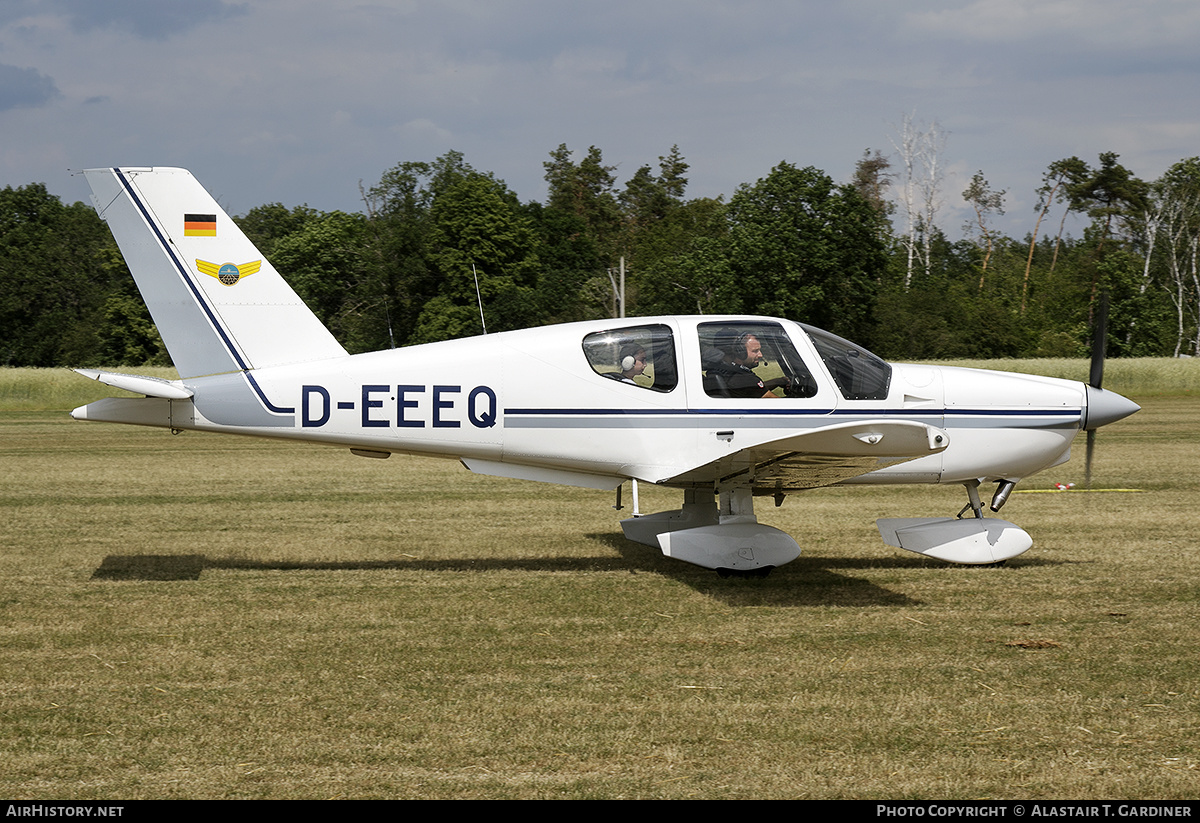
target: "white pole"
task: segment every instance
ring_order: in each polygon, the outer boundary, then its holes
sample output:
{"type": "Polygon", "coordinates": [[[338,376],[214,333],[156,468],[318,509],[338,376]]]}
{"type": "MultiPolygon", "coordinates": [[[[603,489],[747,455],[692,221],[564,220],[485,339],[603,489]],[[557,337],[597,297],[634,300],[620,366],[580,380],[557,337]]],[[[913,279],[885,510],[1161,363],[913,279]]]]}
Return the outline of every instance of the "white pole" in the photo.
{"type": "Polygon", "coordinates": [[[623,319],[626,315],[625,300],[625,259],[623,255],[620,258],[620,278],[619,301],[619,317],[623,319]]]}

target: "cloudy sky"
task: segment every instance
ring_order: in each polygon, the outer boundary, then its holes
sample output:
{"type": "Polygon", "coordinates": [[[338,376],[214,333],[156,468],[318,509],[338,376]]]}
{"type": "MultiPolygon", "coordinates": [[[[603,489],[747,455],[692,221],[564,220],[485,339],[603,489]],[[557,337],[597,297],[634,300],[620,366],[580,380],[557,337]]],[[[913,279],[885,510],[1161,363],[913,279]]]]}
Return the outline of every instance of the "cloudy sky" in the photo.
{"type": "Polygon", "coordinates": [[[1114,150],[1135,174],[1152,180],[1177,160],[1200,154],[1200,3],[1195,0],[907,0],[728,0],[254,0],[5,0],[0,5],[0,186],[43,182],[66,201],[87,200],[87,186],[68,170],[115,165],[174,165],[190,168],[233,215],[268,202],[358,211],[360,180],[369,187],[390,166],[461,150],[470,164],[504,179],[523,201],[544,199],[543,161],[562,142],[581,155],[597,145],[621,182],[677,145],[691,166],[688,197],[730,195],[740,183],[758,180],[780,161],[816,166],[842,182],[868,147],[891,153],[904,115],[946,131],[943,229],[956,238],[966,214],[959,194],[976,169],[1007,194],[1007,231],[1019,235],[1032,228],[1035,190],[1048,163],[1073,154],[1094,163],[1099,152],[1114,150]]]}

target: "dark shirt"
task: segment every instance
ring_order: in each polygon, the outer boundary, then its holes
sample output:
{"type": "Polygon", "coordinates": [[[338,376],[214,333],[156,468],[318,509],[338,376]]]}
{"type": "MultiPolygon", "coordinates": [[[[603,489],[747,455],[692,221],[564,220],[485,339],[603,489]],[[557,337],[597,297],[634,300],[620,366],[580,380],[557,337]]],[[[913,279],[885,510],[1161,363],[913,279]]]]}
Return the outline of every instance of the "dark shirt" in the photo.
{"type": "Polygon", "coordinates": [[[708,366],[704,380],[705,389],[709,396],[747,398],[762,398],[767,392],[766,386],[752,370],[740,364],[724,362],[708,366]]]}

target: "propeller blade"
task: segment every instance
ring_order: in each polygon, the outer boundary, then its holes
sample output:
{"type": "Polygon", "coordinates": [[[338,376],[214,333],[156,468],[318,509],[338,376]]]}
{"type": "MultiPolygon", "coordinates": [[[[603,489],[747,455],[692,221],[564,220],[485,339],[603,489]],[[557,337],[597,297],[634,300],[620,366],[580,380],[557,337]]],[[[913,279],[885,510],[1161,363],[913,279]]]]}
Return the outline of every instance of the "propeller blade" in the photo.
{"type": "MultiPolygon", "coordinates": [[[[1091,387],[1098,390],[1102,388],[1106,349],[1108,302],[1108,291],[1101,291],[1100,298],[1094,315],[1089,383],[1091,387]]],[[[1096,427],[1087,430],[1085,465],[1085,486],[1091,488],[1092,467],[1096,438],[1096,427]]]]}
{"type": "Polygon", "coordinates": [[[1105,362],[1107,329],[1108,301],[1108,292],[1101,292],[1100,299],[1094,315],[1093,334],[1090,370],[1089,377],[1089,384],[1095,388],[1102,388],[1103,375],[1105,362]]]}
{"type": "Polygon", "coordinates": [[[1091,489],[1092,466],[1095,444],[1096,430],[1092,429],[1087,431],[1085,465],[1085,488],[1091,489]]]}

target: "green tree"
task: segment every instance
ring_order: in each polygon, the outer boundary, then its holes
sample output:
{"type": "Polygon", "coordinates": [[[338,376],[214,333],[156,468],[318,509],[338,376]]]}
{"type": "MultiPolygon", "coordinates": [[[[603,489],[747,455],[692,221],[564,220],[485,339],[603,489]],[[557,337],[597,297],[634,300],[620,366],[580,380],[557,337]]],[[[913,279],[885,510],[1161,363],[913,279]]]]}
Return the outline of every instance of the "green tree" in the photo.
{"type": "Polygon", "coordinates": [[[680,231],[683,227],[673,219],[683,206],[689,165],[685,162],[677,146],[673,146],[668,155],[659,157],[659,175],[654,175],[649,165],[642,166],[626,184],[619,197],[624,228],[619,250],[634,267],[647,265],[664,256],[675,252],[681,245],[680,231]]]}
{"type": "Polygon", "coordinates": [[[689,314],[723,313],[728,311],[728,296],[731,292],[729,264],[727,206],[720,199],[698,198],[679,205],[660,229],[660,242],[640,267],[638,278],[639,289],[637,307],[640,314],[689,314]]]}
{"type": "Polygon", "coordinates": [[[536,242],[541,268],[538,278],[536,300],[539,316],[546,322],[567,322],[611,316],[608,309],[610,301],[607,295],[597,302],[589,298],[591,288],[600,283],[607,289],[607,279],[601,280],[601,274],[607,266],[595,239],[588,234],[586,224],[575,214],[532,202],[523,209],[536,235],[536,242]]]}
{"type": "Polygon", "coordinates": [[[237,224],[265,257],[273,259],[275,246],[280,240],[303,229],[311,222],[321,219],[322,215],[316,210],[304,205],[289,209],[280,203],[272,203],[253,208],[243,216],[233,218],[237,224]]]}
{"type": "Polygon", "coordinates": [[[550,155],[550,160],[543,164],[548,191],[546,205],[528,209],[538,234],[544,269],[538,285],[538,301],[546,318],[579,319],[609,316],[612,294],[606,270],[618,264],[622,214],[615,190],[615,167],[605,164],[600,150],[593,145],[582,160],[576,164],[566,144],[560,144],[550,155]]]}
{"type": "MultiPolygon", "coordinates": [[[[1039,241],[1039,230],[1043,220],[1055,202],[1069,202],[1067,192],[1069,188],[1080,183],[1089,174],[1086,162],[1074,157],[1052,162],[1043,176],[1042,186],[1037,190],[1038,202],[1036,208],[1038,215],[1030,240],[1028,253],[1022,285],[1021,314],[1026,311],[1030,278],[1036,246],[1039,241]]],[[[1067,215],[1071,212],[1068,207],[1063,214],[1054,248],[1054,254],[1050,266],[1053,270],[1067,215]]]]}
{"type": "Polygon", "coordinates": [[[981,266],[981,274],[978,288],[983,289],[986,273],[994,248],[995,234],[989,225],[992,215],[1004,215],[1003,201],[1006,193],[1004,190],[994,191],[981,170],[974,174],[962,197],[972,206],[976,216],[975,224],[968,224],[968,231],[973,230],[977,225],[979,234],[979,240],[985,251],[981,266]]]}
{"type": "Polygon", "coordinates": [[[100,336],[106,300],[114,293],[124,293],[128,275],[108,231],[92,209],[82,203],[65,206],[40,183],[17,188],[7,187],[0,191],[0,364],[32,366],[90,365],[107,350],[100,336]]]}
{"type": "Polygon", "coordinates": [[[876,293],[887,266],[883,244],[874,229],[876,216],[873,206],[849,185],[836,185],[827,175],[812,167],[799,169],[785,162],[775,167],[769,175],[753,185],[742,185],[728,203],[730,282],[723,296],[729,310],[778,316],[811,322],[843,336],[862,341],[869,339],[876,293]]]}
{"type": "MultiPolygon", "coordinates": [[[[377,184],[362,194],[368,217],[369,253],[378,269],[382,292],[389,296],[383,307],[388,333],[385,346],[393,347],[409,340],[415,330],[420,313],[437,290],[436,277],[427,260],[426,248],[430,226],[429,209],[433,196],[431,185],[435,163],[403,162],[386,171],[377,184]]],[[[443,169],[461,161],[461,155],[452,152],[439,164],[443,169]]]]}
{"type": "Polygon", "coordinates": [[[445,339],[468,332],[456,325],[433,327],[427,321],[446,301],[437,300],[442,288],[439,272],[432,259],[433,207],[438,198],[466,177],[477,174],[459,151],[450,151],[431,162],[415,161],[403,162],[386,171],[376,185],[362,192],[368,221],[363,250],[365,264],[372,270],[372,293],[380,297],[373,304],[377,322],[379,348],[432,339],[445,339]]]}
{"type": "Polygon", "coordinates": [[[870,204],[880,216],[881,222],[885,222],[895,212],[895,204],[887,198],[887,192],[896,177],[891,171],[891,161],[878,150],[866,149],[856,165],[851,184],[857,193],[870,204]]]}
{"type": "Polygon", "coordinates": [[[353,353],[385,347],[382,343],[386,339],[385,312],[379,309],[387,297],[379,287],[376,268],[366,252],[368,228],[366,216],[336,211],[308,219],[300,229],[277,240],[274,245],[272,262],[306,303],[346,348],[353,353]]]}
{"type": "Polygon", "coordinates": [[[1174,357],[1183,354],[1185,342],[1193,355],[1200,352],[1200,230],[1200,156],[1180,160],[1152,184],[1150,196],[1142,227],[1144,270],[1141,287],[1144,292],[1153,284],[1169,301],[1173,316],[1174,344],[1169,348],[1174,357]]]}
{"type": "Polygon", "coordinates": [[[534,292],[539,268],[533,227],[514,195],[502,182],[486,174],[467,172],[434,196],[429,214],[431,226],[427,246],[429,263],[438,276],[438,294],[427,304],[418,319],[413,342],[426,342],[482,332],[478,311],[476,281],[489,331],[521,328],[538,322],[534,292]]]}
{"type": "Polygon", "coordinates": [[[106,298],[101,308],[102,323],[97,332],[102,353],[94,360],[99,364],[110,366],[118,365],[169,364],[169,357],[156,327],[150,317],[144,303],[140,297],[116,292],[106,298]]]}
{"type": "Polygon", "coordinates": [[[547,207],[576,216],[603,257],[608,260],[615,255],[617,237],[621,227],[621,212],[615,190],[615,166],[604,165],[601,150],[594,146],[590,146],[586,156],[577,164],[571,158],[571,152],[564,143],[550,153],[551,159],[543,164],[548,188],[547,207]]]}
{"type": "Polygon", "coordinates": [[[1130,171],[1118,162],[1119,157],[1116,153],[1106,152],[1099,156],[1100,165],[1082,179],[1068,186],[1068,195],[1074,210],[1085,212],[1100,228],[1098,249],[1118,232],[1124,232],[1127,236],[1131,227],[1145,210],[1150,192],[1148,184],[1135,177],[1130,171]]]}

